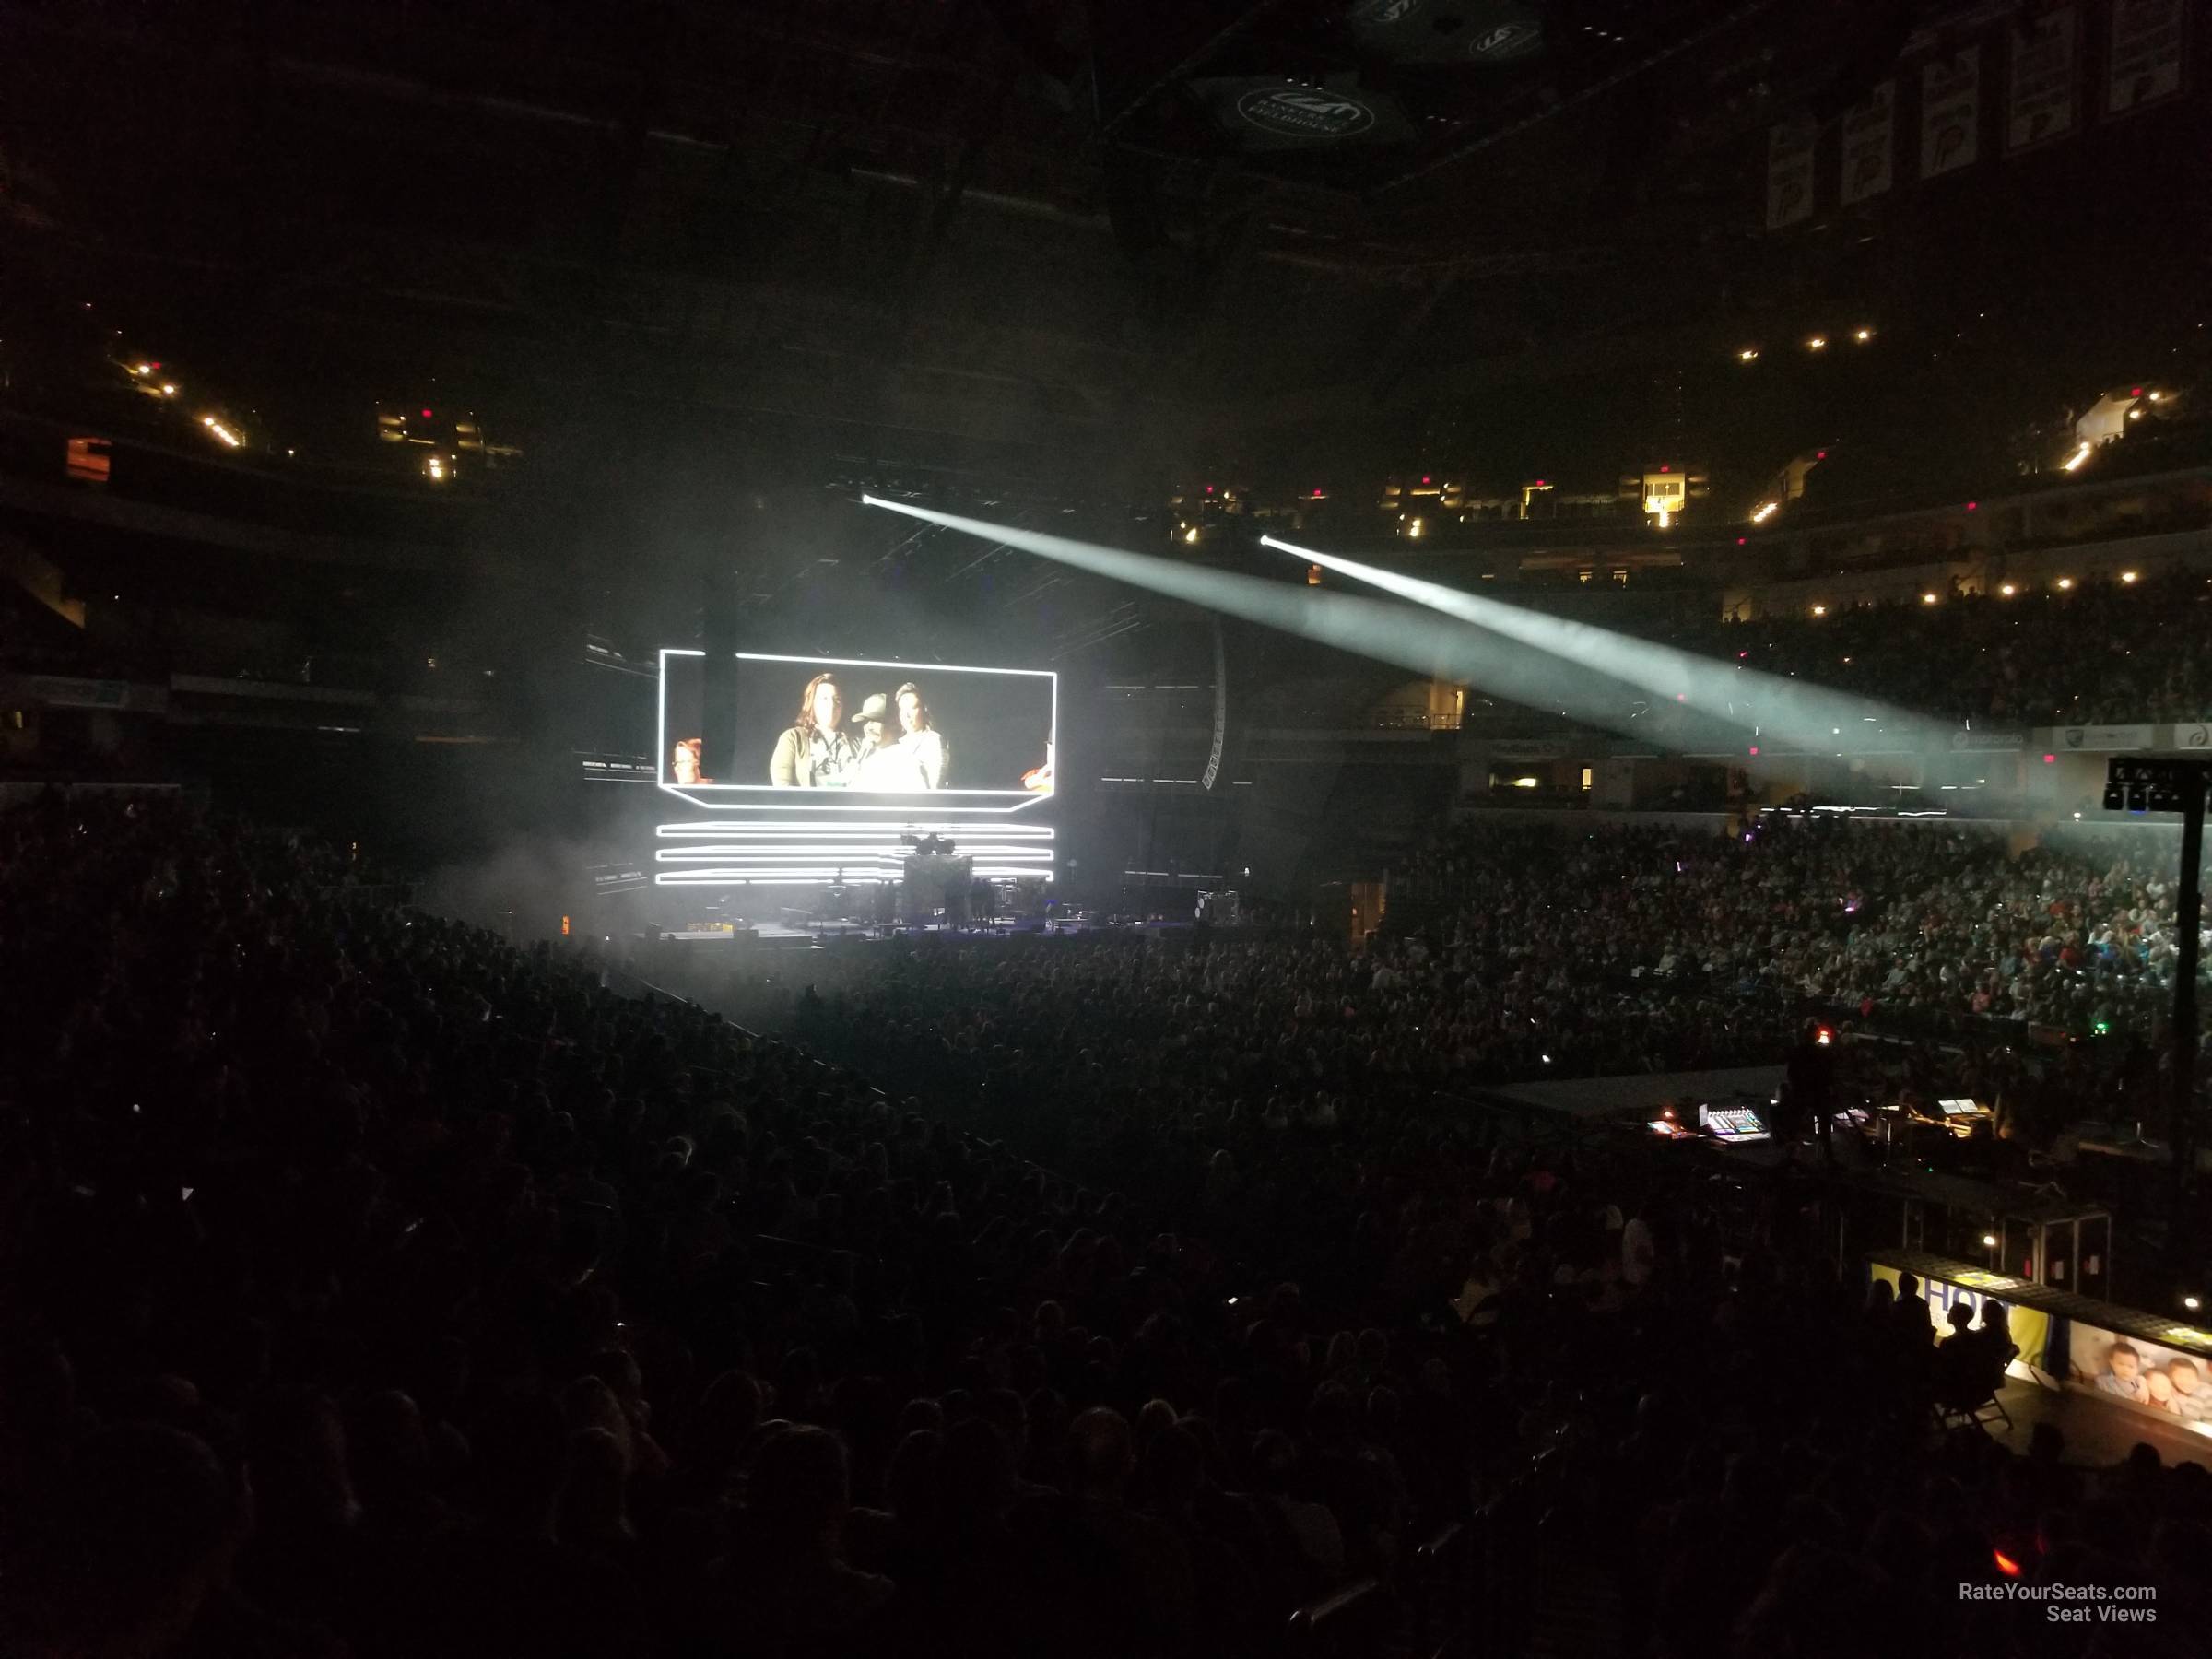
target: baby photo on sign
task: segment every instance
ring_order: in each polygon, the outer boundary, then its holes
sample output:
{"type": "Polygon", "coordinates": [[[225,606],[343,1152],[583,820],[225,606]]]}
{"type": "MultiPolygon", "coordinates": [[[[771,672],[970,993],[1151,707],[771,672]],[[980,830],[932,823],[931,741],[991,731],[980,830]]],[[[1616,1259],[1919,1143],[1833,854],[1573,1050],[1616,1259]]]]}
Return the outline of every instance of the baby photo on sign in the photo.
{"type": "Polygon", "coordinates": [[[2191,1426],[2212,1421],[2212,1359],[2076,1323],[2069,1333],[2070,1381],[2075,1386],[2191,1426]]]}

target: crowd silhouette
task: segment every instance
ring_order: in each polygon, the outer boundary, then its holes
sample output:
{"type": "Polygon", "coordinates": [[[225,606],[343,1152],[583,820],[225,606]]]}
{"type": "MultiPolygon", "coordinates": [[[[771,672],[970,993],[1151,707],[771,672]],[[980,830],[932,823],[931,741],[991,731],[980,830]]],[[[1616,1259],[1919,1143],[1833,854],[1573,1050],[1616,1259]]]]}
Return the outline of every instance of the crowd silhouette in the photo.
{"type": "Polygon", "coordinates": [[[51,796],[0,817],[0,979],[13,1019],[0,1193],[0,1626],[12,1654],[1208,1654],[1291,1652],[1337,1591],[1373,1611],[1364,1652],[1405,1652],[1436,1608],[1458,1650],[1652,1653],[2060,1653],[2031,1610],[1961,1600],[1960,1583],[2097,1581],[2156,1585],[2162,1652],[2194,1652],[2212,1577],[2212,1483],[2146,1448],[2108,1472],[1932,1429],[1937,1357],[1921,1302],[1888,1303],[1827,1254],[1802,1190],[1729,1191],[1634,1149],[1547,1145],[1482,1115],[1437,1111],[1420,1030],[1340,1023],[1419,961],[1355,962],[1306,943],[1205,948],[1169,972],[1100,950],[926,961],[792,1008],[804,1044],[753,1035],[689,1003],[625,993],[618,965],[382,905],[352,888],[346,860],[152,798],[51,796]],[[923,1027],[981,985],[982,1010],[929,1043],[923,1027]],[[1206,1035],[1256,996],[1238,1048],[1206,1035]]]}

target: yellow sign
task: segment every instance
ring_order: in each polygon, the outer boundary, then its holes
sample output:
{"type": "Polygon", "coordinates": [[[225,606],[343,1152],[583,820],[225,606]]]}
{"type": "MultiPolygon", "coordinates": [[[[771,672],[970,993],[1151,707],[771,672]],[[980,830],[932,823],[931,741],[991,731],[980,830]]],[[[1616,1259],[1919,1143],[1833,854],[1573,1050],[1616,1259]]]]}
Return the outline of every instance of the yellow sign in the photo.
{"type": "MultiPolygon", "coordinates": [[[[2004,1302],[2005,1296],[2027,1288],[2027,1281],[1974,1269],[1962,1270],[1955,1281],[1922,1278],[1920,1289],[1927,1303],[1939,1341],[1949,1334],[1949,1308],[1961,1302],[1972,1309],[1977,1324],[1982,1318],[1982,1304],[1992,1296],[2004,1302]]],[[[2013,1375],[2027,1376],[2026,1366],[2041,1366],[2050,1338],[2050,1315],[2044,1312],[2005,1301],[2009,1336],[2019,1351],[2010,1369],[2013,1375]]],[[[1873,1277],[1897,1288],[1900,1270],[1876,1263],[1869,1267],[1873,1277]]]]}

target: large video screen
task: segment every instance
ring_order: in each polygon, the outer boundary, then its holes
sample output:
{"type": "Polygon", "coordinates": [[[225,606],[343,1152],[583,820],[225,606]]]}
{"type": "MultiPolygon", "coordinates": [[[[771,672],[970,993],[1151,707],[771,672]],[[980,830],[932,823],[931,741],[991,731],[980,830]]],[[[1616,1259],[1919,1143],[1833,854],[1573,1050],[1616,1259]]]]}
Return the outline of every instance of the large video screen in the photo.
{"type": "Polygon", "coordinates": [[[741,653],[735,661],[734,720],[708,719],[709,675],[702,653],[663,652],[659,772],[663,784],[684,790],[782,792],[853,803],[921,796],[1035,798],[1052,794],[1057,680],[1050,671],[741,653]],[[724,754],[709,732],[733,732],[724,754]]]}

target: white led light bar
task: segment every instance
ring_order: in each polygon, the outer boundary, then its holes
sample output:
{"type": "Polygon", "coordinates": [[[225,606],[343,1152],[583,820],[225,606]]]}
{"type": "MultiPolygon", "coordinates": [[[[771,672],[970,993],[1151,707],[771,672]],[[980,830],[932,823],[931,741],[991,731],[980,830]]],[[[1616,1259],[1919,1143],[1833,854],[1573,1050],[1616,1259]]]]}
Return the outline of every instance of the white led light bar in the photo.
{"type": "Polygon", "coordinates": [[[838,879],[854,883],[896,882],[903,877],[906,859],[914,853],[909,836],[940,836],[953,841],[959,855],[971,858],[975,876],[990,878],[1053,878],[1056,834],[1050,825],[997,821],[927,822],[907,825],[864,825],[846,820],[786,820],[759,824],[717,821],[664,824],[656,828],[656,886],[797,885],[838,879]]]}

